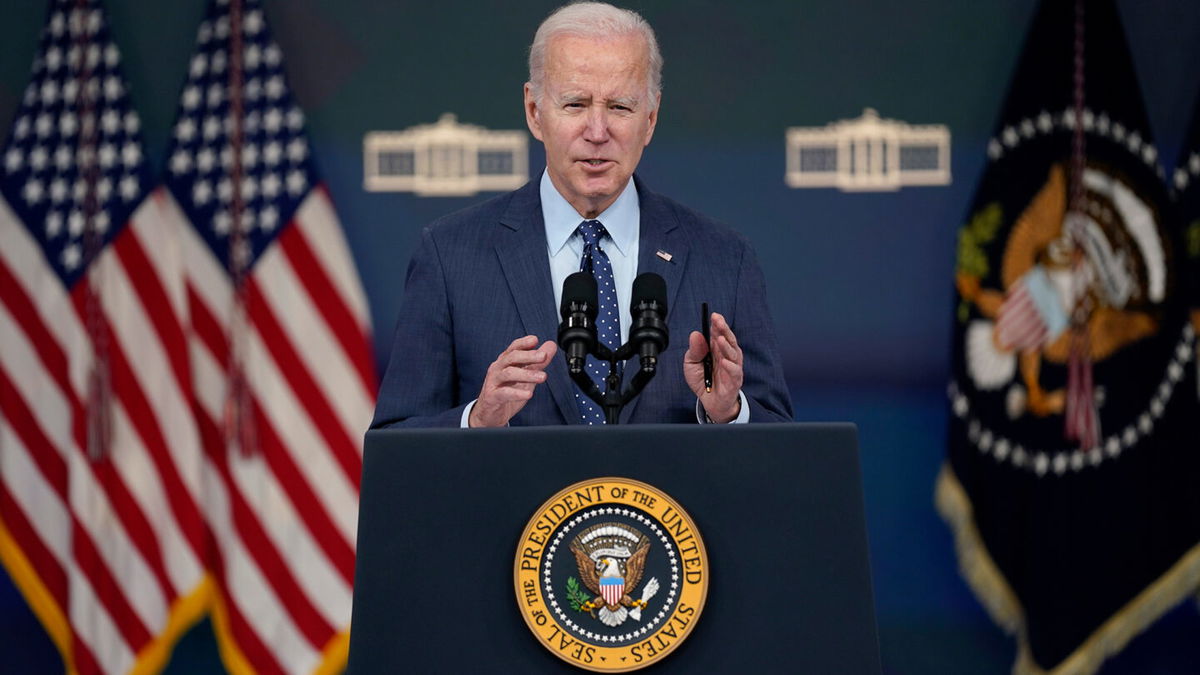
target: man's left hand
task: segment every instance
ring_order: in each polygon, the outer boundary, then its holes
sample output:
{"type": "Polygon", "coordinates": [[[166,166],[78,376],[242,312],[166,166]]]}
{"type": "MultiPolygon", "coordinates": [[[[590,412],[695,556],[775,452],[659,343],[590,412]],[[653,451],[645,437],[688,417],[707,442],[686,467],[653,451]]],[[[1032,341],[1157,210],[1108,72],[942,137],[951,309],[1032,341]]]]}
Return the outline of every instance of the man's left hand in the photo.
{"type": "Polygon", "coordinates": [[[712,312],[710,327],[710,341],[706,343],[701,333],[694,330],[689,336],[689,347],[684,356],[683,370],[686,382],[697,397],[709,418],[716,423],[727,423],[737,418],[741,404],[739,395],[743,382],[743,355],[736,338],[724,317],[720,313],[712,312]],[[713,357],[712,392],[706,392],[704,382],[703,359],[711,351],[713,357]]]}

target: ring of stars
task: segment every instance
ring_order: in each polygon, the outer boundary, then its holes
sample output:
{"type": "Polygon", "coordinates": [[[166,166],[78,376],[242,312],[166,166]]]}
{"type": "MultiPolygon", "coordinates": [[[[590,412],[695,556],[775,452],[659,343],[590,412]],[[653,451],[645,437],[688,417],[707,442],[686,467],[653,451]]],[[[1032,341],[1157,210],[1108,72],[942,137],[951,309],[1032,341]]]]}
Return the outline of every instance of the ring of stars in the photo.
{"type": "MultiPolygon", "coordinates": [[[[989,140],[987,153],[990,160],[997,161],[1026,141],[1063,132],[1074,132],[1076,124],[1076,117],[1074,108],[1069,108],[1059,113],[1041,112],[1035,117],[1023,119],[1017,123],[1005,126],[996,137],[989,140]]],[[[1098,114],[1086,107],[1081,114],[1084,131],[1123,145],[1161,177],[1165,175],[1158,163],[1158,152],[1155,146],[1142,138],[1137,131],[1129,129],[1119,121],[1113,120],[1105,113],[1098,114]]],[[[1197,171],[1200,172],[1200,159],[1197,159],[1197,171]]]]}

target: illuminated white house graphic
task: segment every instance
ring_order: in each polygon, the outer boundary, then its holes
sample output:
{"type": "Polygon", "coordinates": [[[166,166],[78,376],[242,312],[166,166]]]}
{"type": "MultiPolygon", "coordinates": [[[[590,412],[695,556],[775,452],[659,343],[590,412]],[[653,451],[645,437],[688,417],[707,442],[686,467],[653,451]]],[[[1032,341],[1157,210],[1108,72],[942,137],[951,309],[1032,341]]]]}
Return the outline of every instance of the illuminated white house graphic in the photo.
{"type": "Polygon", "coordinates": [[[468,196],[483,191],[504,191],[518,188],[528,181],[528,137],[524,131],[492,131],[479,126],[459,124],[454,114],[446,113],[434,124],[420,125],[398,132],[369,132],[364,138],[364,188],[369,191],[404,191],[423,196],[468,196]]]}
{"type": "Polygon", "coordinates": [[[874,109],[866,108],[860,118],[837,121],[822,127],[792,127],[786,131],[786,184],[793,188],[835,187],[845,191],[892,191],[904,186],[929,185],[946,185],[951,182],[950,163],[950,131],[945,125],[911,125],[891,119],[881,119],[874,109]]]}

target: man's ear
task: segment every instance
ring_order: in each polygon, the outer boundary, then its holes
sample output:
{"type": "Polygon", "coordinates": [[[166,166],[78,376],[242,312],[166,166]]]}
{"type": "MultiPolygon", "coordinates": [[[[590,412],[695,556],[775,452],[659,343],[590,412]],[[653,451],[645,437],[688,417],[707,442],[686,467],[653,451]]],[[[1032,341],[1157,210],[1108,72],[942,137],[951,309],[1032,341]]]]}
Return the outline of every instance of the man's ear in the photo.
{"type": "Polygon", "coordinates": [[[541,129],[540,111],[537,100],[532,96],[532,83],[526,82],[523,89],[524,103],[527,125],[531,133],[537,140],[542,141],[543,137],[541,129]]]}
{"type": "Polygon", "coordinates": [[[643,147],[648,146],[655,131],[659,112],[661,108],[661,103],[662,97],[661,92],[656,96],[655,107],[649,114],[649,123],[645,137],[643,147]]]}

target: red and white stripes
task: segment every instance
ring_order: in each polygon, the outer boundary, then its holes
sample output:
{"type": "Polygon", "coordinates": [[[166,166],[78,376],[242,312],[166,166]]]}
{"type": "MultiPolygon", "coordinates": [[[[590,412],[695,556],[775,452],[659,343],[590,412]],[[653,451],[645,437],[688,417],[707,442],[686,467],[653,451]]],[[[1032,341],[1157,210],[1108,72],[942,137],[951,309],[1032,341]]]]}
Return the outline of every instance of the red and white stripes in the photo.
{"type": "MultiPolygon", "coordinates": [[[[229,326],[233,289],[228,273],[193,228],[182,227],[191,326],[190,357],[195,384],[196,419],[205,447],[204,512],[214,537],[216,559],[214,565],[229,625],[218,627],[219,637],[257,672],[310,672],[323,663],[332,644],[344,642],[350,616],[362,437],[374,406],[374,370],[371,360],[366,303],[338,224],[324,190],[314,190],[245,278],[248,331],[244,366],[250,387],[258,447],[250,454],[226,448],[220,428],[225,400],[229,326]]],[[[167,208],[180,223],[184,213],[171,203],[167,208]]]]}
{"type": "Polygon", "coordinates": [[[162,221],[156,200],[146,199],[88,272],[99,295],[102,329],[108,338],[113,390],[112,404],[113,436],[109,454],[94,462],[86,453],[86,385],[93,354],[84,322],[87,283],[78,283],[69,293],[8,205],[0,200],[0,515],[13,547],[0,547],[10,570],[19,569],[22,556],[31,566],[31,578],[16,580],[19,585],[45,589],[44,604],[35,608],[73,667],[80,672],[125,672],[162,653],[161,645],[202,612],[205,583],[205,533],[200,509],[202,456],[193,416],[185,325],[185,291],[177,233],[162,221]]]}
{"type": "Polygon", "coordinates": [[[316,189],[247,277],[249,330],[247,367],[260,446],[251,454],[228,450],[219,427],[226,389],[227,327],[232,291],[228,275],[164,190],[139,206],[131,221],[91,268],[110,344],[113,396],[111,453],[97,462],[87,456],[85,393],[92,351],[84,324],[83,282],[69,294],[6,204],[0,203],[0,479],[0,552],[10,570],[26,569],[30,578],[17,580],[32,598],[42,591],[46,601],[35,608],[78,673],[116,673],[161,665],[168,642],[206,609],[207,574],[212,572],[223,610],[218,631],[231,666],[262,672],[310,673],[342,657],[350,617],[362,434],[370,421],[375,385],[369,350],[366,304],[326,193],[316,189]]]}

